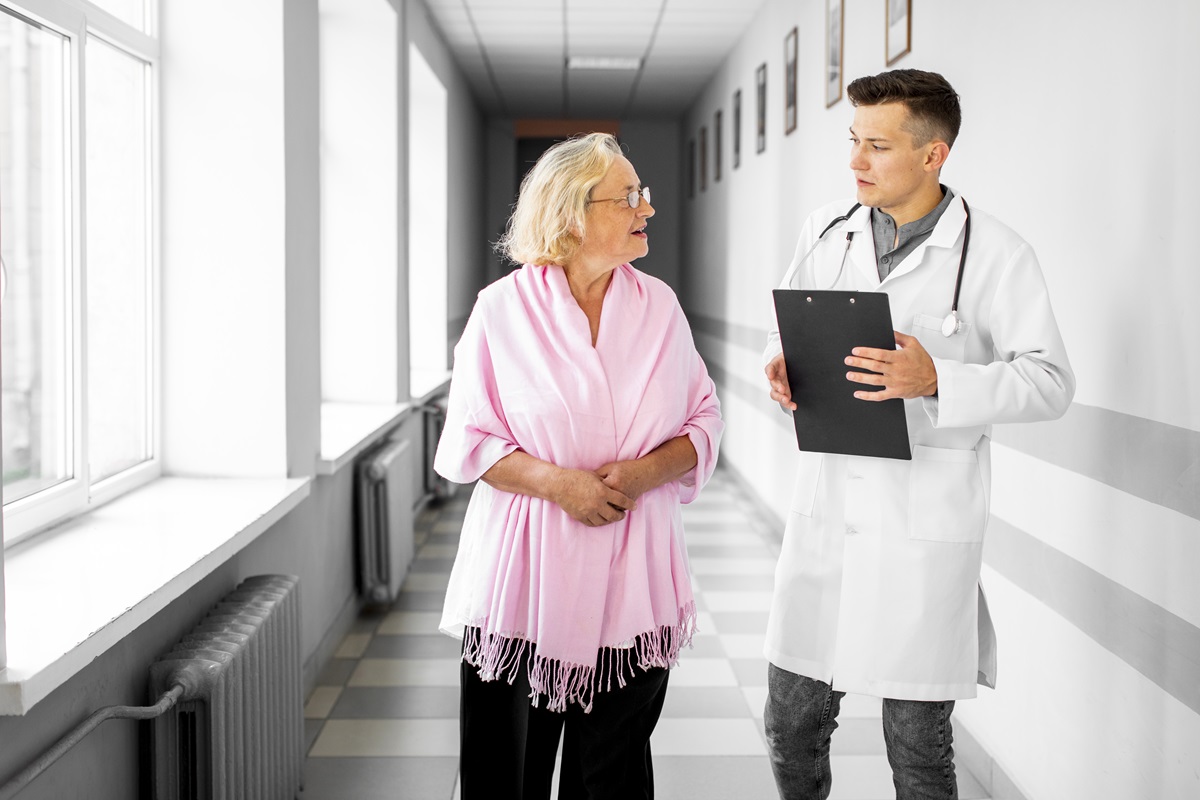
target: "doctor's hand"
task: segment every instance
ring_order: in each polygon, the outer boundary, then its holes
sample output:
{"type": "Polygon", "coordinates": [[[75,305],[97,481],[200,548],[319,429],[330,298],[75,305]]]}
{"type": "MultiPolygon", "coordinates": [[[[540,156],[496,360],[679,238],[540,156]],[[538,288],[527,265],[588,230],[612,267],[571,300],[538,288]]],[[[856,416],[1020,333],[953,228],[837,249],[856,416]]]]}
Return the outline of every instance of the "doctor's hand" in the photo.
{"type": "Polygon", "coordinates": [[[876,391],[855,391],[854,396],[859,399],[876,402],[896,398],[909,399],[936,394],[938,386],[936,369],[931,357],[918,340],[914,337],[895,331],[894,336],[898,349],[893,350],[859,347],[852,349],[852,356],[845,358],[845,365],[865,369],[879,374],[875,375],[851,371],[847,373],[847,379],[856,383],[885,387],[876,391]]]}
{"type": "Polygon", "coordinates": [[[627,511],[637,508],[635,500],[623,493],[607,485],[596,473],[583,470],[562,469],[554,480],[550,498],[573,518],[591,527],[603,526],[624,519],[627,511]]]}
{"type": "Polygon", "coordinates": [[[769,362],[765,369],[765,373],[771,387],[770,398],[778,403],[786,411],[796,411],[797,405],[791,400],[791,393],[785,366],[785,361],[782,353],[769,362]]]}

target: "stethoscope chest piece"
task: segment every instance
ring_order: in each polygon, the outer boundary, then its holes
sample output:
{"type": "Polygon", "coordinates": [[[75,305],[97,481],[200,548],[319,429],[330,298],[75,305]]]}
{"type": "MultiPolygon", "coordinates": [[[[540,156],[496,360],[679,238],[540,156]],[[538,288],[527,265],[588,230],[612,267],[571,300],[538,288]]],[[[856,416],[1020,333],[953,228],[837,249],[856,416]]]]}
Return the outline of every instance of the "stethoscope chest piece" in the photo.
{"type": "Polygon", "coordinates": [[[952,310],[944,319],[940,329],[943,336],[948,338],[961,331],[961,323],[958,318],[956,311],[952,310]]]}

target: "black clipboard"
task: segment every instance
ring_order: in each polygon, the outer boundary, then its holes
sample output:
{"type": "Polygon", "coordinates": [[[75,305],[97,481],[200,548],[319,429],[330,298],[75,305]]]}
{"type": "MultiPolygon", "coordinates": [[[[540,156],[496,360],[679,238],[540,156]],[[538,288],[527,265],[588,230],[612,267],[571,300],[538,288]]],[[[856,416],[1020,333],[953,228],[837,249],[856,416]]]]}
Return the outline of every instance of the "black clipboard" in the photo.
{"type": "Polygon", "coordinates": [[[793,418],[800,450],[911,460],[904,401],[898,398],[874,403],[854,398],[854,392],[876,390],[870,386],[848,381],[845,372],[856,369],[843,363],[854,347],[896,349],[887,293],[777,289],[773,291],[778,325],[792,398],[797,405],[793,418]]]}

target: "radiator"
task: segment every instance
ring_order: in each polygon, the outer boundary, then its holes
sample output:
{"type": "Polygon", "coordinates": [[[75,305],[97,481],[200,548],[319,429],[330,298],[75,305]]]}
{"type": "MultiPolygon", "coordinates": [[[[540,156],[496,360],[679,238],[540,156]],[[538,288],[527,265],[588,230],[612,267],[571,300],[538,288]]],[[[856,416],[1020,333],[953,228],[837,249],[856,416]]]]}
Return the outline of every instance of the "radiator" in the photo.
{"type": "Polygon", "coordinates": [[[360,594],[369,602],[375,604],[390,604],[395,600],[413,557],[414,506],[417,500],[414,479],[418,474],[414,448],[409,439],[390,440],[360,459],[356,467],[358,519],[356,524],[360,594]]]}
{"type": "Polygon", "coordinates": [[[422,407],[425,421],[424,430],[424,451],[423,466],[426,498],[433,500],[444,500],[453,497],[458,486],[437,474],[433,467],[434,457],[446,420],[446,406],[448,399],[445,395],[430,401],[422,407]]]}
{"type": "Polygon", "coordinates": [[[249,578],[210,611],[193,632],[185,636],[173,649],[151,665],[151,697],[157,697],[179,683],[186,687],[180,703],[152,723],[151,754],[155,800],[293,800],[300,789],[304,748],[299,619],[298,579],[292,576],[260,576],[249,578]]]}

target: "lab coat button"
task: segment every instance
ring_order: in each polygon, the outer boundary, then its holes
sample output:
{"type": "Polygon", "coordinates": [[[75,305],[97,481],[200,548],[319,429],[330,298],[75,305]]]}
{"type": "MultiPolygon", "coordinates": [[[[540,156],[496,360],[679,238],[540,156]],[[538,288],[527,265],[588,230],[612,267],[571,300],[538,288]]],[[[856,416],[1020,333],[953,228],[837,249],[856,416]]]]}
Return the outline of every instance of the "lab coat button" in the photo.
{"type": "Polygon", "coordinates": [[[847,535],[857,535],[857,530],[853,526],[847,525],[845,531],[847,535]]]}

